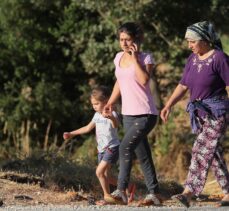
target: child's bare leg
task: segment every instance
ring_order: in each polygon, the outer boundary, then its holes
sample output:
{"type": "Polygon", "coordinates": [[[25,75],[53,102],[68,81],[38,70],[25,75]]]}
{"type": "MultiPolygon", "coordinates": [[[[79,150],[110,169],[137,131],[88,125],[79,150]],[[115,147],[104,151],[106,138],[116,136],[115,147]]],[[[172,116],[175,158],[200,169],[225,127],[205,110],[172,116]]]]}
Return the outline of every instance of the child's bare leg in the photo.
{"type": "Polygon", "coordinates": [[[102,188],[103,189],[104,197],[110,194],[110,190],[107,176],[107,173],[110,168],[110,164],[107,162],[103,160],[99,163],[99,164],[96,170],[96,172],[97,178],[98,178],[102,188]]]}
{"type": "Polygon", "coordinates": [[[106,176],[108,181],[109,186],[110,188],[110,184],[111,185],[115,187],[117,187],[117,178],[115,178],[112,174],[110,170],[111,169],[111,165],[109,168],[108,167],[105,173],[106,176]]]}

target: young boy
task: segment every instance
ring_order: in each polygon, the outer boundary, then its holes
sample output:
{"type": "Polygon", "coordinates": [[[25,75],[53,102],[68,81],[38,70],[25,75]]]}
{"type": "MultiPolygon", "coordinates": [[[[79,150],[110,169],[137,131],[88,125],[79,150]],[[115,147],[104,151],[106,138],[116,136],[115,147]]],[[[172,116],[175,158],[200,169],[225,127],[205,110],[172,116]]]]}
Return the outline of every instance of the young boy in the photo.
{"type": "Polygon", "coordinates": [[[106,119],[102,114],[105,106],[110,96],[110,93],[108,88],[104,86],[100,86],[93,89],[91,94],[91,98],[90,98],[92,106],[95,111],[94,117],[92,119],[87,125],[73,131],[64,133],[63,136],[64,140],[70,139],[77,135],[85,134],[91,131],[95,128],[96,130],[96,135],[98,154],[98,165],[96,170],[96,174],[103,190],[104,198],[103,200],[97,202],[96,204],[101,205],[105,205],[111,196],[110,197],[110,193],[109,184],[115,184],[117,181],[113,179],[109,176],[109,172],[111,165],[117,162],[119,153],[119,146],[120,142],[118,138],[117,129],[119,123],[117,113],[114,111],[110,112],[106,112],[106,119]]]}

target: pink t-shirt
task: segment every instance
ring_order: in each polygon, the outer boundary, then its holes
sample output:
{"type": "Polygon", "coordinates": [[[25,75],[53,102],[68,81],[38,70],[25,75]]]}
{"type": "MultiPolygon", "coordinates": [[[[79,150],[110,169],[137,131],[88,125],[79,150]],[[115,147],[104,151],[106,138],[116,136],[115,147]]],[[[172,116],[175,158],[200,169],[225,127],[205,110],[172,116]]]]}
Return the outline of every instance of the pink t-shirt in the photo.
{"type": "MultiPolygon", "coordinates": [[[[158,112],[155,105],[153,101],[153,98],[150,90],[149,81],[146,85],[142,85],[138,82],[136,78],[135,69],[134,65],[132,65],[126,68],[121,68],[119,64],[120,64],[120,60],[124,52],[120,52],[116,54],[114,61],[114,62],[116,69],[115,68],[115,73],[120,90],[121,94],[122,104],[122,114],[125,115],[132,115],[153,114],[157,116],[158,112]]],[[[152,64],[154,63],[153,59],[150,54],[143,52],[139,54],[139,60],[140,64],[144,66],[147,64],[152,64]]]]}

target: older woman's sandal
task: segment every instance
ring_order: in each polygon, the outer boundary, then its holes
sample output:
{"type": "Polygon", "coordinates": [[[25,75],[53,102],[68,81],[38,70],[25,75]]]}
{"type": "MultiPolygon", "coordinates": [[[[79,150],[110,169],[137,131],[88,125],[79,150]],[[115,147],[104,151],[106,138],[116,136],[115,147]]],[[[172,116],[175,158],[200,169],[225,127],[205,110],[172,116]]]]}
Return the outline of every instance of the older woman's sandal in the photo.
{"type": "Polygon", "coordinates": [[[171,198],[175,200],[187,208],[190,207],[190,204],[187,197],[185,195],[181,194],[178,194],[171,197],[171,198]]]}

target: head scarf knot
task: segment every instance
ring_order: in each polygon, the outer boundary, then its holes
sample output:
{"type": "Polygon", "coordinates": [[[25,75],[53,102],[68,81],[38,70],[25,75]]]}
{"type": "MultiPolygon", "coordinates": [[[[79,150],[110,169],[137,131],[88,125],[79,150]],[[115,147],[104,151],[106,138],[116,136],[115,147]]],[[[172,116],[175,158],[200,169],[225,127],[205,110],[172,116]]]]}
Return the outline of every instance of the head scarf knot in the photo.
{"type": "Polygon", "coordinates": [[[216,33],[212,23],[211,23],[207,21],[202,21],[204,22],[199,22],[192,25],[188,27],[187,28],[185,36],[186,39],[197,40],[204,40],[208,42],[212,45],[213,48],[217,49],[222,50],[222,44],[220,39],[219,38],[217,33],[216,33]]]}

